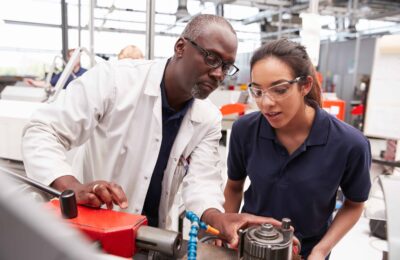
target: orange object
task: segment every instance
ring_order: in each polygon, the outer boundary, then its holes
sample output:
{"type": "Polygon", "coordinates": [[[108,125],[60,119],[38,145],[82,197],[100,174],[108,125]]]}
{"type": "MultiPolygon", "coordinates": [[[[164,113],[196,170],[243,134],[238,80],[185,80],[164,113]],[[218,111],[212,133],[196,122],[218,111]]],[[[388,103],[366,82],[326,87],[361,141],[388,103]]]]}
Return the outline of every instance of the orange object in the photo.
{"type": "Polygon", "coordinates": [[[232,104],[228,104],[224,105],[220,108],[220,110],[223,116],[233,114],[237,114],[242,115],[244,114],[246,105],[241,103],[236,103],[232,104]]]}
{"type": "Polygon", "coordinates": [[[324,100],[323,103],[323,109],[324,109],[329,113],[335,116],[339,119],[343,121],[344,121],[345,115],[345,101],[341,100],[324,100]]]}
{"type": "Polygon", "coordinates": [[[240,86],[240,90],[245,91],[247,90],[248,86],[247,84],[241,84],[240,86]]]}
{"type": "MultiPolygon", "coordinates": [[[[137,230],[143,225],[147,225],[147,220],[145,216],[131,214],[104,209],[96,209],[78,205],[78,217],[71,219],[65,219],[71,224],[80,230],[92,240],[100,242],[102,247],[107,253],[123,257],[127,257],[131,258],[137,252],[136,241],[137,230]]],[[[61,218],[60,204],[58,199],[54,199],[47,204],[51,210],[61,218]]]]}
{"type": "Polygon", "coordinates": [[[213,235],[218,236],[220,233],[221,232],[217,229],[209,225],[207,225],[207,227],[206,232],[213,235]]]}

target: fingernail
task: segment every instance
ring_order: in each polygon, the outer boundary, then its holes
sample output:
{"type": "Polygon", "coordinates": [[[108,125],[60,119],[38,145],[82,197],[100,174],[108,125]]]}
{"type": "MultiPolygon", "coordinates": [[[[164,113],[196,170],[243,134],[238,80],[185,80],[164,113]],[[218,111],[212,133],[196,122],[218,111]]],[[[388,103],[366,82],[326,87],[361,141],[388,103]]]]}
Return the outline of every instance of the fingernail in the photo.
{"type": "Polygon", "coordinates": [[[120,206],[122,208],[127,208],[128,206],[127,202],[122,202],[120,206]]]}

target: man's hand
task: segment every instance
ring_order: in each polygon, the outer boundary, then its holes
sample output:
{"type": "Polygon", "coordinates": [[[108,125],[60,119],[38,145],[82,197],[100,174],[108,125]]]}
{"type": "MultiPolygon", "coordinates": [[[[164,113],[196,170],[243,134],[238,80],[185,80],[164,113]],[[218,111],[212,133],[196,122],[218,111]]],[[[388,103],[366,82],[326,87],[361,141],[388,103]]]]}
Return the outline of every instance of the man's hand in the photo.
{"type": "Polygon", "coordinates": [[[229,243],[231,247],[236,248],[238,245],[239,240],[238,231],[240,229],[244,229],[250,226],[255,225],[259,225],[264,223],[268,223],[276,226],[280,226],[281,222],[275,219],[266,217],[262,217],[249,214],[245,213],[222,213],[215,209],[207,209],[202,216],[202,220],[208,224],[216,228],[221,232],[220,237],[225,240],[229,243]]]}
{"type": "Polygon", "coordinates": [[[85,184],[81,184],[75,177],[71,176],[62,176],[54,181],[51,185],[54,188],[61,191],[68,189],[73,190],[75,193],[78,205],[79,204],[97,208],[102,206],[105,203],[108,209],[113,209],[113,204],[117,204],[120,208],[124,209],[128,207],[127,199],[125,194],[120,185],[110,182],[100,180],[85,184]]]}

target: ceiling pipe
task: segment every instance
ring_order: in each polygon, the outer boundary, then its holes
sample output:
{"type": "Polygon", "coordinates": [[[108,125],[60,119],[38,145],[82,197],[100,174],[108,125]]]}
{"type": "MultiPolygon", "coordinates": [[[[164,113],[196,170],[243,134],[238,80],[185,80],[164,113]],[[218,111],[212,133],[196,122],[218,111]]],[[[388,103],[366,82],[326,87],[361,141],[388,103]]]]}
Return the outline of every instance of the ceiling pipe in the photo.
{"type": "Polygon", "coordinates": [[[358,6],[358,0],[349,0],[348,5],[349,23],[349,24],[348,28],[350,32],[356,32],[356,25],[358,21],[356,14],[358,6]]]}
{"type": "Polygon", "coordinates": [[[176,14],[175,12],[176,19],[177,21],[183,18],[190,16],[190,13],[188,12],[187,5],[187,0],[178,0],[178,6],[176,14]]]}
{"type": "Polygon", "coordinates": [[[310,0],[309,5],[309,12],[312,13],[318,14],[319,2],[319,0],[310,0]]]}
{"type": "Polygon", "coordinates": [[[153,59],[154,57],[154,47],[155,27],[155,0],[147,0],[146,5],[146,48],[145,53],[146,59],[153,59]]]}
{"type": "Polygon", "coordinates": [[[222,16],[223,18],[224,14],[224,4],[220,3],[219,3],[215,5],[216,13],[218,16],[222,16]]]}
{"type": "Polygon", "coordinates": [[[290,8],[283,8],[284,5],[281,6],[281,8],[275,8],[268,7],[267,10],[262,11],[255,15],[242,20],[242,24],[247,25],[253,23],[264,21],[266,19],[271,19],[273,16],[278,15],[279,17],[280,12],[291,13],[296,13],[306,9],[310,6],[306,4],[303,5],[297,5],[290,8]]]}

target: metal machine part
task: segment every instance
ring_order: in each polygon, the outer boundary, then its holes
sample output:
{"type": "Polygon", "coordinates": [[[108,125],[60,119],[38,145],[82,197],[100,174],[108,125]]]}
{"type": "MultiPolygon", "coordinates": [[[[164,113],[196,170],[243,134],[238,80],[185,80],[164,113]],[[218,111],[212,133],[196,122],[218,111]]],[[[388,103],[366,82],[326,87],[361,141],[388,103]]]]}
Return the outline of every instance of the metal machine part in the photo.
{"type": "Polygon", "coordinates": [[[292,254],[293,230],[290,228],[291,220],[285,217],[282,221],[282,225],[279,229],[270,224],[263,224],[260,226],[251,227],[245,230],[240,230],[239,233],[240,238],[238,259],[243,260],[292,260],[292,254]]]}
{"type": "Polygon", "coordinates": [[[148,226],[142,226],[137,230],[136,243],[137,247],[151,251],[156,251],[168,256],[175,258],[180,257],[182,253],[181,254],[182,248],[182,234],[172,231],[164,230],[148,226]]]}
{"type": "MultiPolygon", "coordinates": [[[[213,259],[224,260],[228,260],[237,259],[237,251],[232,249],[219,247],[213,245],[202,243],[198,243],[197,252],[197,260],[208,260],[213,259]]],[[[176,257],[169,257],[156,251],[142,252],[137,253],[134,257],[135,260],[188,260],[186,253],[187,253],[187,245],[188,241],[183,240],[182,249],[180,256],[176,257]]]]}

